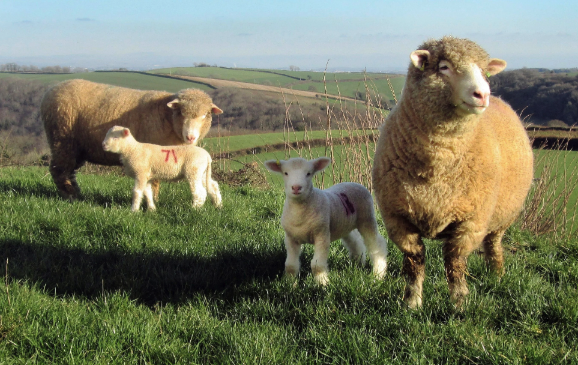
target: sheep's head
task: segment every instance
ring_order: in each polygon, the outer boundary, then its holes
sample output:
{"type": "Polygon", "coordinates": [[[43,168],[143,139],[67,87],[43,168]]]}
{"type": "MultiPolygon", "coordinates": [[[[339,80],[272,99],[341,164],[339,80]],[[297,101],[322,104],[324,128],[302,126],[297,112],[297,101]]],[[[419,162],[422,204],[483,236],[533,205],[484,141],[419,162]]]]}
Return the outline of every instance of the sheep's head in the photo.
{"type": "Polygon", "coordinates": [[[411,62],[407,77],[418,85],[416,92],[425,93],[424,97],[438,104],[441,103],[449,109],[459,115],[482,114],[489,105],[490,88],[488,78],[502,71],[506,66],[506,62],[500,59],[490,58],[486,52],[473,41],[451,37],[445,37],[439,40],[430,40],[421,45],[418,50],[412,52],[410,56],[411,62]]]}
{"type": "Polygon", "coordinates": [[[204,91],[193,89],[186,89],[180,91],[173,100],[166,105],[173,110],[173,128],[176,134],[181,136],[185,143],[195,145],[207,134],[211,126],[212,118],[212,114],[221,114],[223,111],[214,104],[209,96],[204,91]]]}
{"type": "Polygon", "coordinates": [[[103,149],[105,151],[116,153],[119,153],[126,144],[128,139],[132,137],[129,129],[119,126],[115,126],[109,129],[102,143],[103,149]]]}
{"type": "Polygon", "coordinates": [[[309,195],[313,188],[312,178],[317,173],[324,170],[332,160],[326,157],[320,157],[309,161],[301,158],[293,158],[286,161],[269,160],[263,163],[270,172],[282,174],[284,181],[285,191],[287,198],[303,200],[309,195]]]}

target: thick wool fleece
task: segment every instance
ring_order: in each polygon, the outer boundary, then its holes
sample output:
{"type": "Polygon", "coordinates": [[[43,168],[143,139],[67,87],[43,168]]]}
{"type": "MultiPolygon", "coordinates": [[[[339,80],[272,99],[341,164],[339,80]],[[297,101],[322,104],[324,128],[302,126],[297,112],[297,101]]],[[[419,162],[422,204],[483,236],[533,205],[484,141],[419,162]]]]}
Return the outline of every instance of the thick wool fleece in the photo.
{"type": "Polygon", "coordinates": [[[418,48],[429,50],[431,57],[422,71],[411,64],[401,100],[388,116],[382,128],[374,159],[373,178],[374,192],[389,236],[405,255],[403,272],[408,282],[405,299],[412,308],[421,305],[421,284],[423,280],[424,249],[422,237],[443,239],[446,268],[452,299],[459,305],[467,290],[463,276],[465,269],[465,259],[470,252],[485,243],[486,257],[495,270],[501,271],[502,267],[501,237],[520,212],[533,179],[533,156],[528,137],[518,116],[505,102],[498,98],[490,97],[489,107],[481,114],[459,115],[451,101],[452,87],[438,71],[438,65],[441,60],[450,61],[457,71],[466,63],[474,62],[484,71],[490,61],[487,53],[472,41],[446,37],[440,40],[430,40],[418,48]]]}

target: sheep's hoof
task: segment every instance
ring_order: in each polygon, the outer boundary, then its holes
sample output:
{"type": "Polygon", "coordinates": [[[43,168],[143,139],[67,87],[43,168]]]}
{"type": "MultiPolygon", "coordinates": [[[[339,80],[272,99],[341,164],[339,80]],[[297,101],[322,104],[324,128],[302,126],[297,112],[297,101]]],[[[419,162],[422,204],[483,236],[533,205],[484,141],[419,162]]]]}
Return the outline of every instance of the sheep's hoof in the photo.
{"type": "Polygon", "coordinates": [[[422,300],[421,295],[415,294],[417,293],[412,292],[406,288],[406,292],[404,296],[404,301],[409,308],[412,309],[417,309],[422,307],[422,300]]]}
{"type": "Polygon", "coordinates": [[[329,281],[328,275],[327,272],[323,272],[316,274],[314,277],[315,280],[318,285],[324,286],[328,285],[329,281]]]}

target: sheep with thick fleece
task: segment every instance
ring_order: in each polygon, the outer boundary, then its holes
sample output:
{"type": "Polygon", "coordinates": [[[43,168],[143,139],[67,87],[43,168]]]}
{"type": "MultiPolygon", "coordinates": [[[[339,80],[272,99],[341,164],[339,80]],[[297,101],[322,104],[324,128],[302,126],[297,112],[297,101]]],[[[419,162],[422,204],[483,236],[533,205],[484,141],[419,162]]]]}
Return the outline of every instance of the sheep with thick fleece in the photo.
{"type": "Polygon", "coordinates": [[[361,263],[365,262],[367,245],[373,266],[373,272],[379,279],[384,277],[387,267],[387,242],[378,232],[372,196],[366,188],[356,183],[341,183],[324,190],[314,189],[312,181],[313,176],[327,167],[331,160],[325,156],[310,161],[300,158],[293,158],[286,161],[269,160],[264,163],[268,170],[283,175],[286,198],[281,219],[281,224],[285,232],[285,244],[287,251],[287,257],[285,265],[285,274],[292,276],[298,275],[300,268],[299,257],[303,243],[312,243],[314,247],[314,254],[311,264],[312,272],[317,283],[325,286],[328,282],[328,256],[330,242],[341,238],[343,244],[349,252],[350,258],[361,263]]]}
{"type": "MultiPolygon", "coordinates": [[[[213,114],[223,113],[204,91],[193,89],[184,89],[175,94],[161,91],[142,91],[76,79],[62,82],[50,89],[42,99],[40,111],[52,156],[49,169],[60,195],[66,199],[75,200],[81,192],[76,180],[76,172],[86,161],[103,165],[121,165],[118,155],[104,151],[101,147],[102,140],[109,129],[116,125],[129,128],[138,141],[166,146],[184,144],[196,145],[209,131],[213,114]]],[[[155,184],[155,196],[158,191],[158,184],[155,184]]]]}
{"type": "Polygon", "coordinates": [[[218,184],[211,177],[211,158],[209,153],[200,147],[183,145],[179,146],[162,146],[137,142],[131,134],[130,129],[119,126],[114,126],[107,133],[101,147],[106,151],[120,155],[120,160],[127,175],[135,179],[133,194],[132,211],[138,211],[141,204],[143,192],[147,200],[148,209],[152,210],[156,209],[153,201],[151,180],[174,181],[186,179],[189,183],[193,198],[193,207],[199,207],[203,205],[207,196],[207,191],[215,207],[222,207],[222,202],[218,184]]]}
{"type": "Polygon", "coordinates": [[[468,254],[483,245],[486,262],[500,275],[503,270],[502,236],[521,211],[533,178],[533,156],[528,137],[519,118],[509,105],[500,99],[491,96],[487,78],[502,71],[506,65],[505,61],[492,58],[479,46],[470,40],[446,37],[439,40],[428,40],[409,56],[411,60],[401,100],[388,116],[381,130],[374,159],[373,178],[374,191],[389,237],[404,254],[402,273],[406,278],[405,301],[411,309],[422,305],[422,288],[425,272],[425,249],[422,237],[442,240],[446,274],[451,299],[458,308],[462,304],[468,292],[465,276],[468,254]]]}

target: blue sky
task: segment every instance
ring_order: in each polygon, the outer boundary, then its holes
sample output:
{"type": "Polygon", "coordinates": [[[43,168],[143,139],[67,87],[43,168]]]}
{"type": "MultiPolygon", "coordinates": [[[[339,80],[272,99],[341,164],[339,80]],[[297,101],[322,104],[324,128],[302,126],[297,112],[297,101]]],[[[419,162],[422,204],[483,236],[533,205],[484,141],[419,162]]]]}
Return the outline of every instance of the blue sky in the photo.
{"type": "Polygon", "coordinates": [[[304,70],[323,69],[328,61],[330,69],[385,71],[404,71],[407,67],[410,53],[424,40],[450,34],[475,40],[494,57],[505,59],[511,68],[532,67],[561,68],[578,66],[578,1],[535,1],[531,0],[473,1],[364,1],[360,2],[336,0],[330,1],[234,1],[226,0],[196,1],[117,1],[56,0],[48,1],[0,0],[0,63],[13,62],[40,66],[55,65],[96,68],[123,67],[134,69],[175,66],[191,66],[195,61],[232,67],[286,68],[292,64],[304,70]]]}

